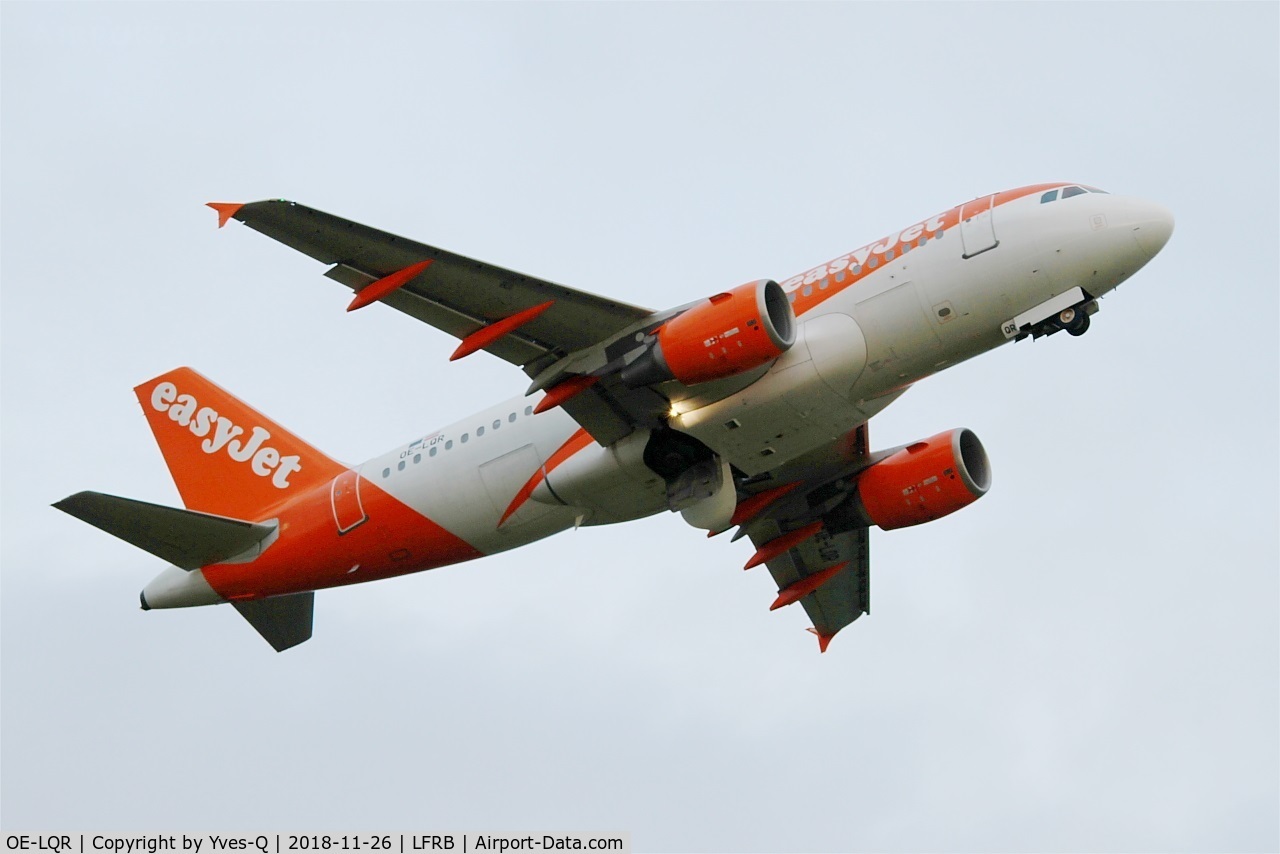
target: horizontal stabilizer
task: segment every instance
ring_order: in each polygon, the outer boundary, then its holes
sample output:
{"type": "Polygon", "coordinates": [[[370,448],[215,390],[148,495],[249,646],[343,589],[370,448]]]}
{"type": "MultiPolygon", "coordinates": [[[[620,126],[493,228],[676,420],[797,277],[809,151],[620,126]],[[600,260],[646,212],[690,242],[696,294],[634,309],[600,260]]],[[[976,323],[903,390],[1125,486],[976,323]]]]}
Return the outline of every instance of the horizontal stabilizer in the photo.
{"type": "Polygon", "coordinates": [[[253,600],[232,602],[233,606],[278,653],[311,639],[313,620],[314,592],[306,592],[253,600]]]}
{"type": "Polygon", "coordinates": [[[167,561],[183,569],[190,570],[221,562],[244,553],[267,538],[275,529],[275,525],[263,525],[88,491],[58,501],[53,506],[167,561]]]}

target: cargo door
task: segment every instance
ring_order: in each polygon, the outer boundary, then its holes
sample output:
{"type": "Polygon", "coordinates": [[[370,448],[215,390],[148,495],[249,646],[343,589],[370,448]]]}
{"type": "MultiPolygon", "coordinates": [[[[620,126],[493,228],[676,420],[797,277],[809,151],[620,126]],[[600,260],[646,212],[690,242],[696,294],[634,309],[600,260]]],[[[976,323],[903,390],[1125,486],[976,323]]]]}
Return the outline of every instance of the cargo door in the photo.
{"type": "Polygon", "coordinates": [[[360,495],[360,476],[358,471],[349,469],[338,476],[331,482],[331,504],[339,535],[347,533],[365,522],[368,518],[364,510],[360,495]]]}
{"type": "Polygon", "coordinates": [[[969,202],[962,207],[960,218],[960,228],[964,251],[963,257],[967,259],[996,247],[998,243],[994,229],[993,219],[994,195],[969,202]]]}

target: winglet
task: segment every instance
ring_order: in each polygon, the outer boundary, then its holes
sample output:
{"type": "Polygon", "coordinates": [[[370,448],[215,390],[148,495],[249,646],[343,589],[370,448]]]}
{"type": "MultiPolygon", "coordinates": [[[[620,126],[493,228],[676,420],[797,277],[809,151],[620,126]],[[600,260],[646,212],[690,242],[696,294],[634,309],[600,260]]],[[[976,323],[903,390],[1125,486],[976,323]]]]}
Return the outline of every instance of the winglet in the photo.
{"type": "Polygon", "coordinates": [[[819,632],[815,627],[810,627],[806,630],[814,634],[818,639],[821,654],[826,652],[830,642],[834,636],[834,633],[830,634],[826,634],[819,632]]]}
{"type": "Polygon", "coordinates": [[[205,205],[215,210],[218,214],[218,227],[222,228],[230,218],[234,217],[237,212],[244,206],[243,203],[228,203],[210,202],[205,205]]]}

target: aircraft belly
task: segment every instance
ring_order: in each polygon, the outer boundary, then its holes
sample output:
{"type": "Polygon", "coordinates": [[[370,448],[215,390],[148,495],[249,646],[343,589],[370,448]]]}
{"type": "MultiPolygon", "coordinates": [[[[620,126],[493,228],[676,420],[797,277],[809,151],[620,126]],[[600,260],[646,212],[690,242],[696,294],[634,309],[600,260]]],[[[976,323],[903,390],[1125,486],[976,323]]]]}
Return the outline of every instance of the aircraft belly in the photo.
{"type": "Polygon", "coordinates": [[[861,328],[849,315],[830,313],[805,321],[793,347],[779,359],[765,376],[745,389],[722,400],[675,417],[671,425],[699,439],[728,462],[749,475],[763,473],[820,446],[832,442],[867,419],[865,413],[849,399],[867,358],[861,328]]]}
{"type": "Polygon", "coordinates": [[[572,526],[576,515],[568,508],[526,502],[519,517],[499,526],[504,511],[521,487],[542,470],[544,464],[579,427],[559,408],[535,415],[526,415],[524,398],[518,398],[482,412],[409,445],[369,461],[363,466],[364,477],[426,518],[488,555],[540,539],[572,526]]]}
{"type": "Polygon", "coordinates": [[[591,441],[554,467],[548,466],[546,473],[547,497],[575,509],[575,518],[581,515],[583,524],[606,524],[640,518],[666,509],[666,485],[662,478],[644,464],[644,451],[650,435],[649,430],[637,430],[606,448],[591,441]]]}

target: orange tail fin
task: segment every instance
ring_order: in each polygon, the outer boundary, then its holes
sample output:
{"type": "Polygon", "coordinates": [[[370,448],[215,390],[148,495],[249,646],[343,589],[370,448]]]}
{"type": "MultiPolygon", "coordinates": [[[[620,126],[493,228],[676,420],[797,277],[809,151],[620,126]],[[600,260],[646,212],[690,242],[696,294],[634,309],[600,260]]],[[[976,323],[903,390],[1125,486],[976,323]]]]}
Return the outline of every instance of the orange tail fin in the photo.
{"type": "Polygon", "coordinates": [[[191,369],[182,366],[134,388],[186,508],[244,520],[264,519],[270,509],[322,483],[326,483],[346,469],[191,369]]]}

